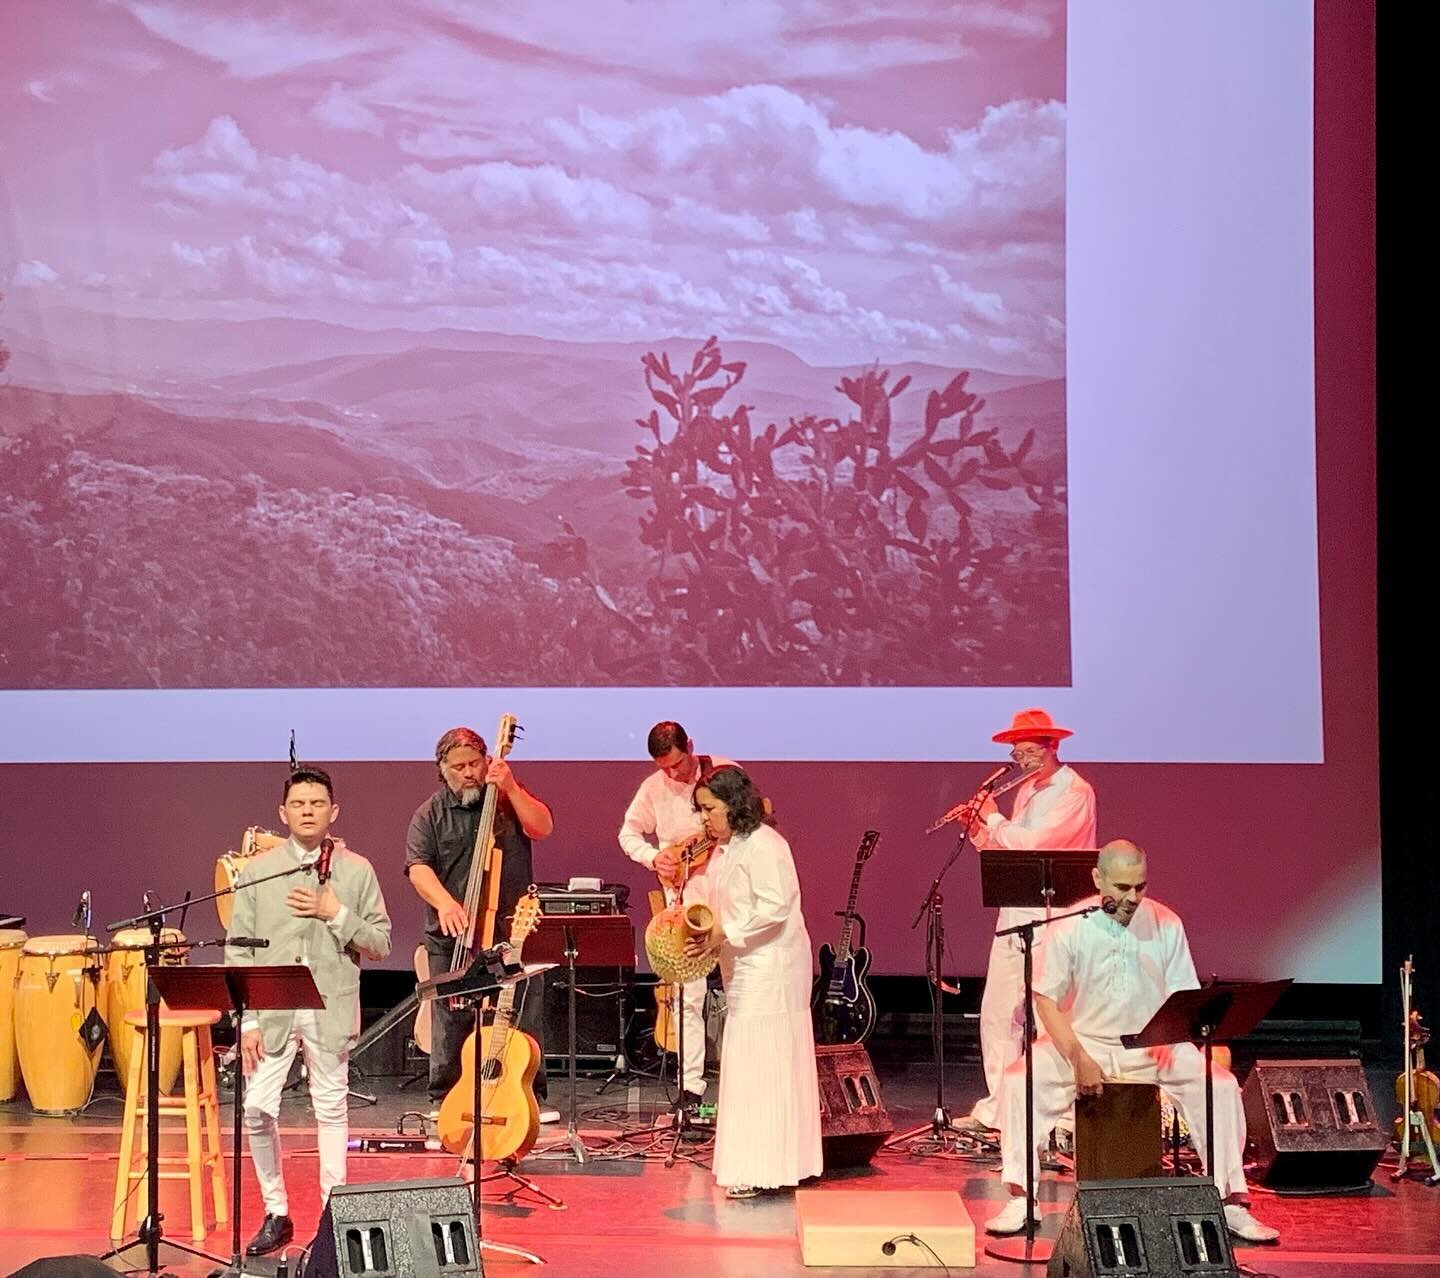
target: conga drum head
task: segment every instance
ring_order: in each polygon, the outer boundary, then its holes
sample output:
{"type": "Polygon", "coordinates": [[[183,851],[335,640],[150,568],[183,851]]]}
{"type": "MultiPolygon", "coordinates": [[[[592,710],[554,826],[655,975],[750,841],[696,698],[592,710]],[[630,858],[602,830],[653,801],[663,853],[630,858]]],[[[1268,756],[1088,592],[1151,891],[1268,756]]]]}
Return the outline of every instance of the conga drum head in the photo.
{"type": "Polygon", "coordinates": [[[28,938],[23,945],[23,953],[29,955],[60,956],[81,956],[100,947],[99,941],[94,937],[78,934],[56,934],[28,938]]]}

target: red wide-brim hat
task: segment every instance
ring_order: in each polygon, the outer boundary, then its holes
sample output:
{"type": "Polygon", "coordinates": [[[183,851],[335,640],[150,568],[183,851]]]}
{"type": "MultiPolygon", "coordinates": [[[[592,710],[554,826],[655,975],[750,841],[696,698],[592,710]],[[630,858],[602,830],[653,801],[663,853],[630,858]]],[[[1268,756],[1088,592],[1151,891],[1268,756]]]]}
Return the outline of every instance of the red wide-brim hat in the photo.
{"type": "Polygon", "coordinates": [[[1073,735],[1073,731],[1055,724],[1048,712],[1041,708],[1029,708],[1016,713],[1009,728],[995,734],[991,739],[998,743],[1010,744],[1022,740],[1037,738],[1062,739],[1073,735]]]}

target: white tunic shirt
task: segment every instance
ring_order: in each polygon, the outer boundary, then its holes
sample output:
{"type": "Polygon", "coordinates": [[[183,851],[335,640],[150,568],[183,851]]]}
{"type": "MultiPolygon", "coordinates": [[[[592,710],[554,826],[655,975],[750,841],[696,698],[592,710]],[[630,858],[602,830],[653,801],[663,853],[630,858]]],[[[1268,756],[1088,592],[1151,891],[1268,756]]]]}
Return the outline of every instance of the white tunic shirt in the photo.
{"type": "Polygon", "coordinates": [[[1174,991],[1200,988],[1183,924],[1174,910],[1148,897],[1140,903],[1128,928],[1102,912],[1060,922],[1044,930],[1051,933],[1040,955],[1034,992],[1053,999],[1067,1015],[1074,1031],[1080,1038],[1107,1044],[1118,1044],[1122,1035],[1139,1032],[1174,991]]]}
{"type": "MultiPolygon", "coordinates": [[[[676,782],[657,768],[641,783],[626,812],[619,834],[619,844],[631,859],[647,867],[652,867],[659,850],[699,832],[702,821],[692,805],[696,781],[676,782]],[[656,842],[652,843],[646,836],[653,836],[656,842]]],[[[711,766],[731,766],[731,760],[711,756],[711,766]]]]}
{"type": "MultiPolygon", "coordinates": [[[[1030,779],[1017,786],[1010,819],[992,812],[984,826],[975,831],[974,840],[978,848],[1029,850],[1089,850],[1097,847],[1096,799],[1092,785],[1067,765],[1061,767],[1043,784],[1030,779]]],[[[998,931],[1043,917],[1044,909],[1005,908],[1000,911],[997,924],[998,931]]]]}

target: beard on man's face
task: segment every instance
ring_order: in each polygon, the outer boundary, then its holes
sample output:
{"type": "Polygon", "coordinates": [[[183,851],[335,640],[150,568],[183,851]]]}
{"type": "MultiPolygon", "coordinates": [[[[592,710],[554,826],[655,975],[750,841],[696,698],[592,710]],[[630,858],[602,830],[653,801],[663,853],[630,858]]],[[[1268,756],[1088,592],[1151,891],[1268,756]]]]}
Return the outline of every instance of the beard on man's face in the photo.
{"type": "Polygon", "coordinates": [[[461,805],[467,808],[472,808],[477,806],[482,802],[484,791],[482,787],[472,786],[460,790],[457,796],[461,805]]]}

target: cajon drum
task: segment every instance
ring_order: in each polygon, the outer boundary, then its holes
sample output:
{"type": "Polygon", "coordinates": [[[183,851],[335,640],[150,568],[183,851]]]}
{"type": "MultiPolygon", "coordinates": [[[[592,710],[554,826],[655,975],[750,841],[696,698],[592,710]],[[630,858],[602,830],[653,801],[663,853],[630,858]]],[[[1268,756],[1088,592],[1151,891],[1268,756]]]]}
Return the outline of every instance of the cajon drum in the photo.
{"type": "Polygon", "coordinates": [[[1159,1087],[1152,1083],[1106,1081],[1100,1096],[1077,1096],[1075,1107],[1075,1172],[1077,1182],[1142,1179],[1161,1176],[1163,1152],[1159,1087]]]}

